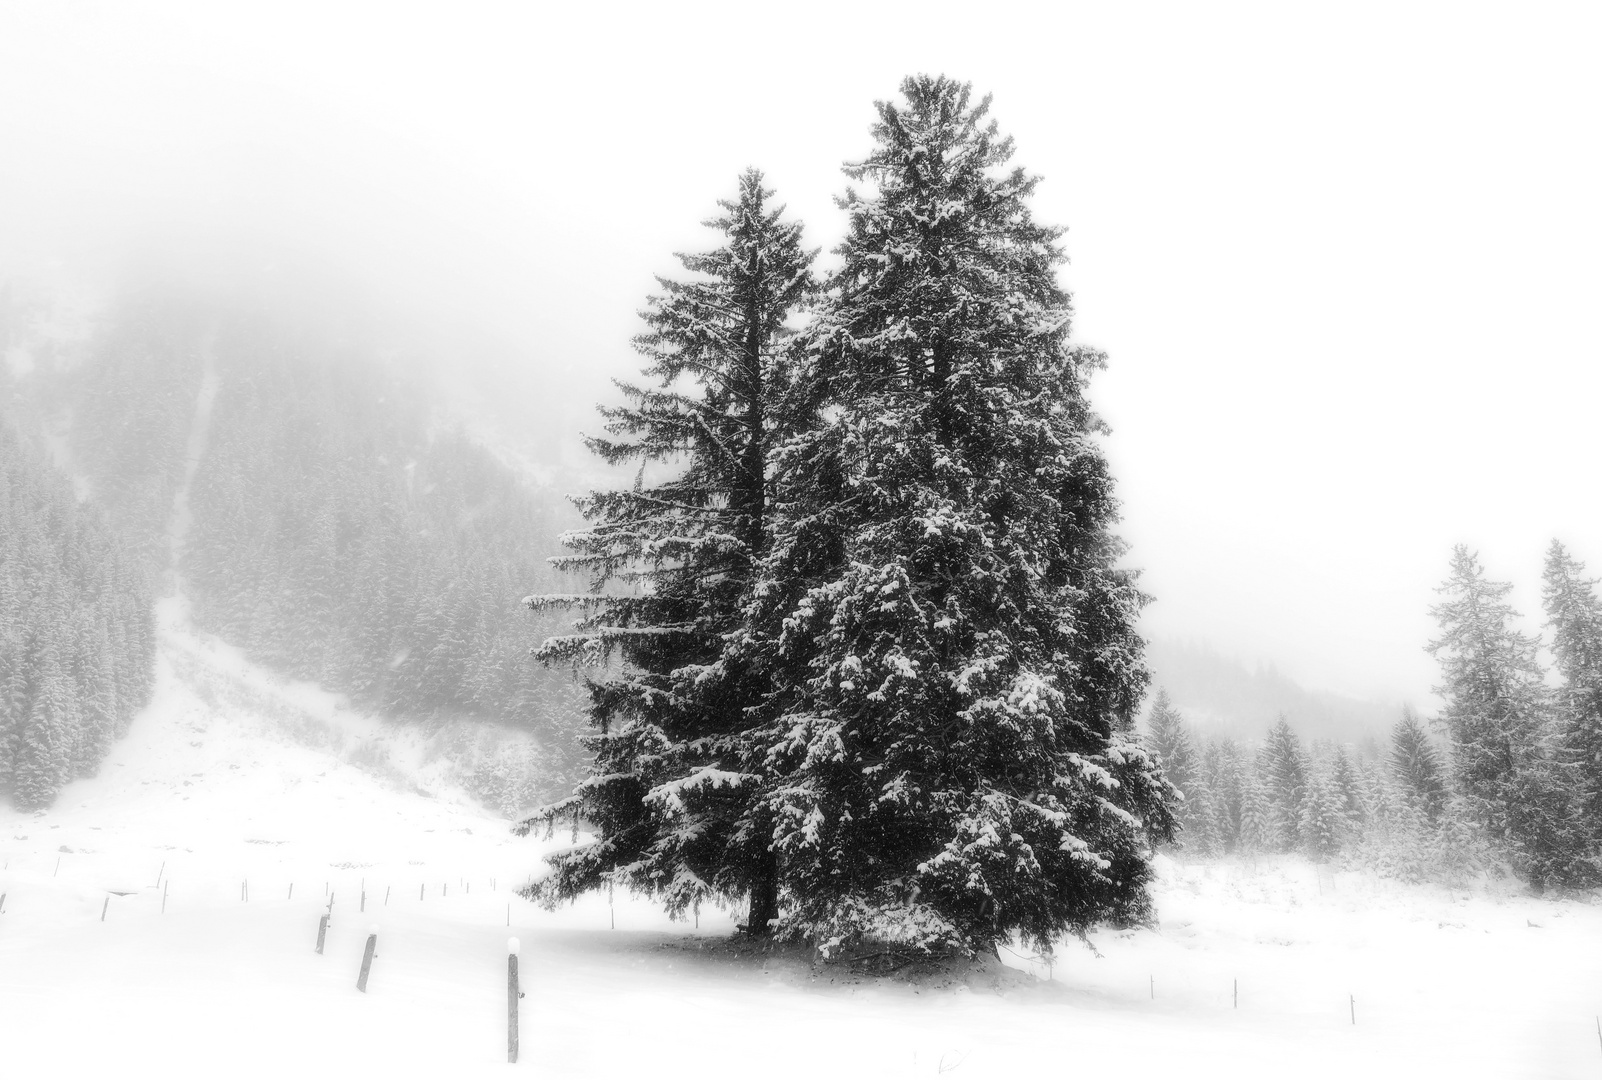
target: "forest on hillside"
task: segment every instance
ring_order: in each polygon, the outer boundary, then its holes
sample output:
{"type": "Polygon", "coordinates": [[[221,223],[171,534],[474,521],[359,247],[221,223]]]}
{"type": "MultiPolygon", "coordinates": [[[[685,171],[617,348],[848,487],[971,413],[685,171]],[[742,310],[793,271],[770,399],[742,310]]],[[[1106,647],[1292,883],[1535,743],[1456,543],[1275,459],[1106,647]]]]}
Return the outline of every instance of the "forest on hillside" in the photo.
{"type": "MultiPolygon", "coordinates": [[[[180,584],[194,622],[287,677],[316,682],[383,716],[423,724],[439,754],[466,756],[474,790],[507,813],[525,808],[573,781],[579,691],[565,673],[545,671],[528,659],[546,627],[516,602],[550,573],[541,555],[561,526],[561,500],[517,473],[463,431],[399,365],[389,362],[358,322],[149,287],[121,293],[74,348],[39,364],[26,381],[43,443],[52,441],[92,506],[128,552],[128,574],[147,594],[180,584]]],[[[29,313],[13,303],[7,330],[14,341],[27,334],[29,313]]]]}
{"type": "MultiPolygon", "coordinates": [[[[79,503],[67,478],[19,433],[7,409],[0,408],[0,777],[0,792],[22,810],[43,807],[72,778],[93,775],[111,743],[125,732],[134,714],[148,701],[152,685],[155,635],[151,594],[138,561],[126,551],[94,506],[79,503]]],[[[0,372],[0,393],[9,390],[0,372]]]]}

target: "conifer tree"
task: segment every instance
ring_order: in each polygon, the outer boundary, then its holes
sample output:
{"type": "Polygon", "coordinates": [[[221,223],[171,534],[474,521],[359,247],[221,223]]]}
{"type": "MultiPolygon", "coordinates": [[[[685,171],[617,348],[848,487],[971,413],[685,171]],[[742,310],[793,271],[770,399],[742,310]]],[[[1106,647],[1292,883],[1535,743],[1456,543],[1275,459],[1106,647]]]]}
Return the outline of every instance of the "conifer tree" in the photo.
{"type": "Polygon", "coordinates": [[[1144,742],[1169,781],[1184,793],[1188,793],[1198,774],[1198,762],[1191,736],[1181,714],[1173,706],[1166,690],[1158,688],[1146,722],[1147,734],[1144,742]]]}
{"type": "Polygon", "coordinates": [[[1446,597],[1431,612],[1440,625],[1440,636],[1427,646],[1440,662],[1442,681],[1435,691],[1446,704],[1441,718],[1451,740],[1453,780],[1469,821],[1506,850],[1537,889],[1569,878],[1576,866],[1570,806],[1549,752],[1548,693],[1536,660],[1537,640],[1513,627],[1515,613],[1506,600],[1511,584],[1487,581],[1477,557],[1461,544],[1454,549],[1448,581],[1437,590],[1446,597]]]}
{"type": "Polygon", "coordinates": [[[1321,862],[1327,861],[1340,851],[1343,837],[1348,827],[1343,795],[1331,765],[1325,765],[1312,771],[1301,805],[1298,832],[1303,847],[1312,858],[1321,862]]]}
{"type": "Polygon", "coordinates": [[[1410,707],[1404,706],[1402,717],[1393,729],[1391,750],[1388,759],[1389,769],[1405,796],[1432,822],[1438,818],[1445,803],[1446,792],[1438,756],[1428,734],[1410,707]]]}
{"type": "Polygon", "coordinates": [[[1302,844],[1301,824],[1308,781],[1307,761],[1299,740],[1283,714],[1271,729],[1258,755],[1265,795],[1271,808],[1273,843],[1279,851],[1293,851],[1302,844]]]}
{"type": "Polygon", "coordinates": [[[813,291],[812,253],[802,247],[800,225],[783,219],[758,171],[741,176],[738,195],[707,225],[721,233],[722,245],[709,253],[678,256],[690,277],[663,280],[642,315],[650,330],[634,341],[654,385],[619,384],[629,403],[601,409],[609,435],[587,440],[592,450],[611,465],[638,464],[633,486],[595,492],[577,501],[591,527],[564,539],[574,553],[553,562],[589,574],[589,595],[529,597],[531,608],[572,607],[582,612],[574,634],[547,639],[537,653],[541,661],[599,663],[616,651],[623,663],[589,684],[593,763],[572,797],[546,810],[545,821],[571,811],[597,830],[594,842],[558,856],[542,886],[545,899],[570,898],[611,881],[657,896],[676,914],[707,896],[750,898],[749,928],[761,935],[776,914],[777,889],[771,818],[752,800],[758,775],[742,768],[744,739],[769,688],[745,658],[725,655],[744,623],[758,565],[769,543],[774,440],[794,429],[789,395],[796,378],[790,319],[813,291]]]}
{"type": "Polygon", "coordinates": [[[1234,850],[1239,846],[1242,808],[1242,783],[1243,757],[1239,745],[1227,737],[1209,740],[1203,756],[1202,771],[1213,799],[1214,828],[1218,836],[1222,852],[1234,850]]]}
{"type": "Polygon", "coordinates": [[[1559,761],[1566,787],[1572,792],[1577,824],[1594,856],[1602,845],[1602,603],[1595,591],[1596,580],[1585,577],[1584,565],[1575,560],[1556,539],[1548,550],[1544,574],[1543,600],[1548,625],[1552,631],[1552,652],[1561,684],[1557,691],[1559,761]]]}
{"type": "Polygon", "coordinates": [[[1270,851],[1276,844],[1276,831],[1274,810],[1267,791],[1256,769],[1245,769],[1242,774],[1241,785],[1241,809],[1238,850],[1245,854],[1253,855],[1270,851]]]}
{"type": "Polygon", "coordinates": [[[1035,223],[1028,205],[1037,181],[1007,164],[1014,149],[964,83],[920,75],[902,83],[903,103],[880,102],[872,152],[846,173],[866,187],[846,193],[849,231],[809,346],[819,419],[784,450],[798,470],[781,510],[754,617],[755,648],[772,649],[777,712],[755,761],[773,773],[763,797],[773,816],[783,890],[779,931],[830,945],[865,934],[912,946],[987,950],[1016,934],[1040,948],[1105,918],[1146,918],[1149,841],[1169,835],[1171,788],[1127,730],[1147,681],[1134,620],[1144,601],[1111,530],[1117,506],[1084,384],[1104,357],[1069,341],[1071,306],[1055,275],[1061,230],[1035,223]]]}
{"type": "Polygon", "coordinates": [[[1362,779],[1345,745],[1337,745],[1334,749],[1330,762],[1330,777],[1339,798],[1341,818],[1353,829],[1360,827],[1366,814],[1362,792],[1362,779]]]}

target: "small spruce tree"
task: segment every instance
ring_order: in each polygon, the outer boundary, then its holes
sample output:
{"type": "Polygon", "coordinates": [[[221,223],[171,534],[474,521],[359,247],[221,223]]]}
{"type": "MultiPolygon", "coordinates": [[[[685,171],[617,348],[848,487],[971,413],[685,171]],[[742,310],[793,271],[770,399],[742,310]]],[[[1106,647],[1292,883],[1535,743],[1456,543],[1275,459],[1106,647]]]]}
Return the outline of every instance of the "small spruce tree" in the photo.
{"type": "Polygon", "coordinates": [[[1307,760],[1298,738],[1285,717],[1281,715],[1271,729],[1258,755],[1258,763],[1272,816],[1273,844],[1278,851],[1293,851],[1301,845],[1301,820],[1308,782],[1307,760]]]}
{"type": "Polygon", "coordinates": [[[1438,755],[1426,731],[1410,707],[1404,706],[1402,717],[1393,728],[1391,749],[1388,759],[1389,768],[1401,791],[1431,822],[1437,820],[1445,803],[1446,791],[1438,755]]]}

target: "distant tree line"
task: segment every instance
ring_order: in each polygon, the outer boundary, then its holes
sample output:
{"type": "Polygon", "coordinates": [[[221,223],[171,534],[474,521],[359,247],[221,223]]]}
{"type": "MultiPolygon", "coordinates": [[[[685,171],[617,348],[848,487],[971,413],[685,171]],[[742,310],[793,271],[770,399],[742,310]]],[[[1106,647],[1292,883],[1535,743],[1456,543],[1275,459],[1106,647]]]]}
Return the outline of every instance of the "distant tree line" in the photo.
{"type": "Polygon", "coordinates": [[[78,501],[67,478],[0,415],[0,788],[20,810],[46,807],[69,780],[94,774],[111,745],[150,698],[154,676],[155,627],[151,595],[140,563],[126,552],[94,507],[78,501]]]}
{"type": "Polygon", "coordinates": [[[1456,548],[1441,602],[1432,609],[1441,633],[1428,647],[1440,662],[1442,711],[1434,720],[1435,737],[1411,710],[1405,710],[1383,752],[1363,753],[1326,741],[1304,747],[1284,717],[1250,750],[1232,739],[1198,739],[1161,690],[1146,721],[1145,742],[1185,798],[1177,811],[1181,829],[1175,844],[1200,856],[1299,851],[1319,860],[1347,858],[1405,878],[1455,877],[1505,864],[1536,887],[1593,885],[1602,879],[1602,602],[1581,565],[1555,540],[1546,558],[1543,597],[1553,671],[1539,664],[1539,639],[1515,628],[1516,612],[1504,601],[1511,585],[1487,580],[1475,554],[1456,548]]]}

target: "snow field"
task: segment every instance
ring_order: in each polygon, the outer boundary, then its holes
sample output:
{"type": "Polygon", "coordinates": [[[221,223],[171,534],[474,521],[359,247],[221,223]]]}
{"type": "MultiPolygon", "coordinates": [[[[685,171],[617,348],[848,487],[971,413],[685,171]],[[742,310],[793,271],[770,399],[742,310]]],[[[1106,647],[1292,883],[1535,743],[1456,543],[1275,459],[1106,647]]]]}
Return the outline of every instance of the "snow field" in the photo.
{"type": "Polygon", "coordinates": [[[155,701],[94,779],[74,783],[45,814],[0,814],[0,1076],[467,1076],[516,1070],[547,1077],[999,1077],[1114,1076],[1568,1078],[1602,1075],[1595,1016],[1602,1012],[1602,907],[1579,900],[1535,900],[1506,885],[1454,891],[1398,884],[1287,859],[1196,866],[1158,859],[1158,930],[1099,930],[1092,951],[1065,942],[1050,970],[1022,956],[956,980],[880,981],[788,952],[765,957],[714,947],[732,931],[732,915],[705,908],[697,931],[622,893],[547,913],[508,894],[538,868],[544,843],[510,836],[509,825],[427,776],[404,771],[404,741],[313,688],[277,683],[223,646],[188,635],[169,611],[155,701]],[[521,1061],[506,1064],[506,958],[508,937],[521,939],[521,1061]],[[351,741],[391,739],[381,770],[348,764],[351,741]],[[366,995],[354,988],[366,937],[376,922],[379,942],[366,995]],[[337,895],[324,956],[313,951],[326,884],[337,895]]]}

